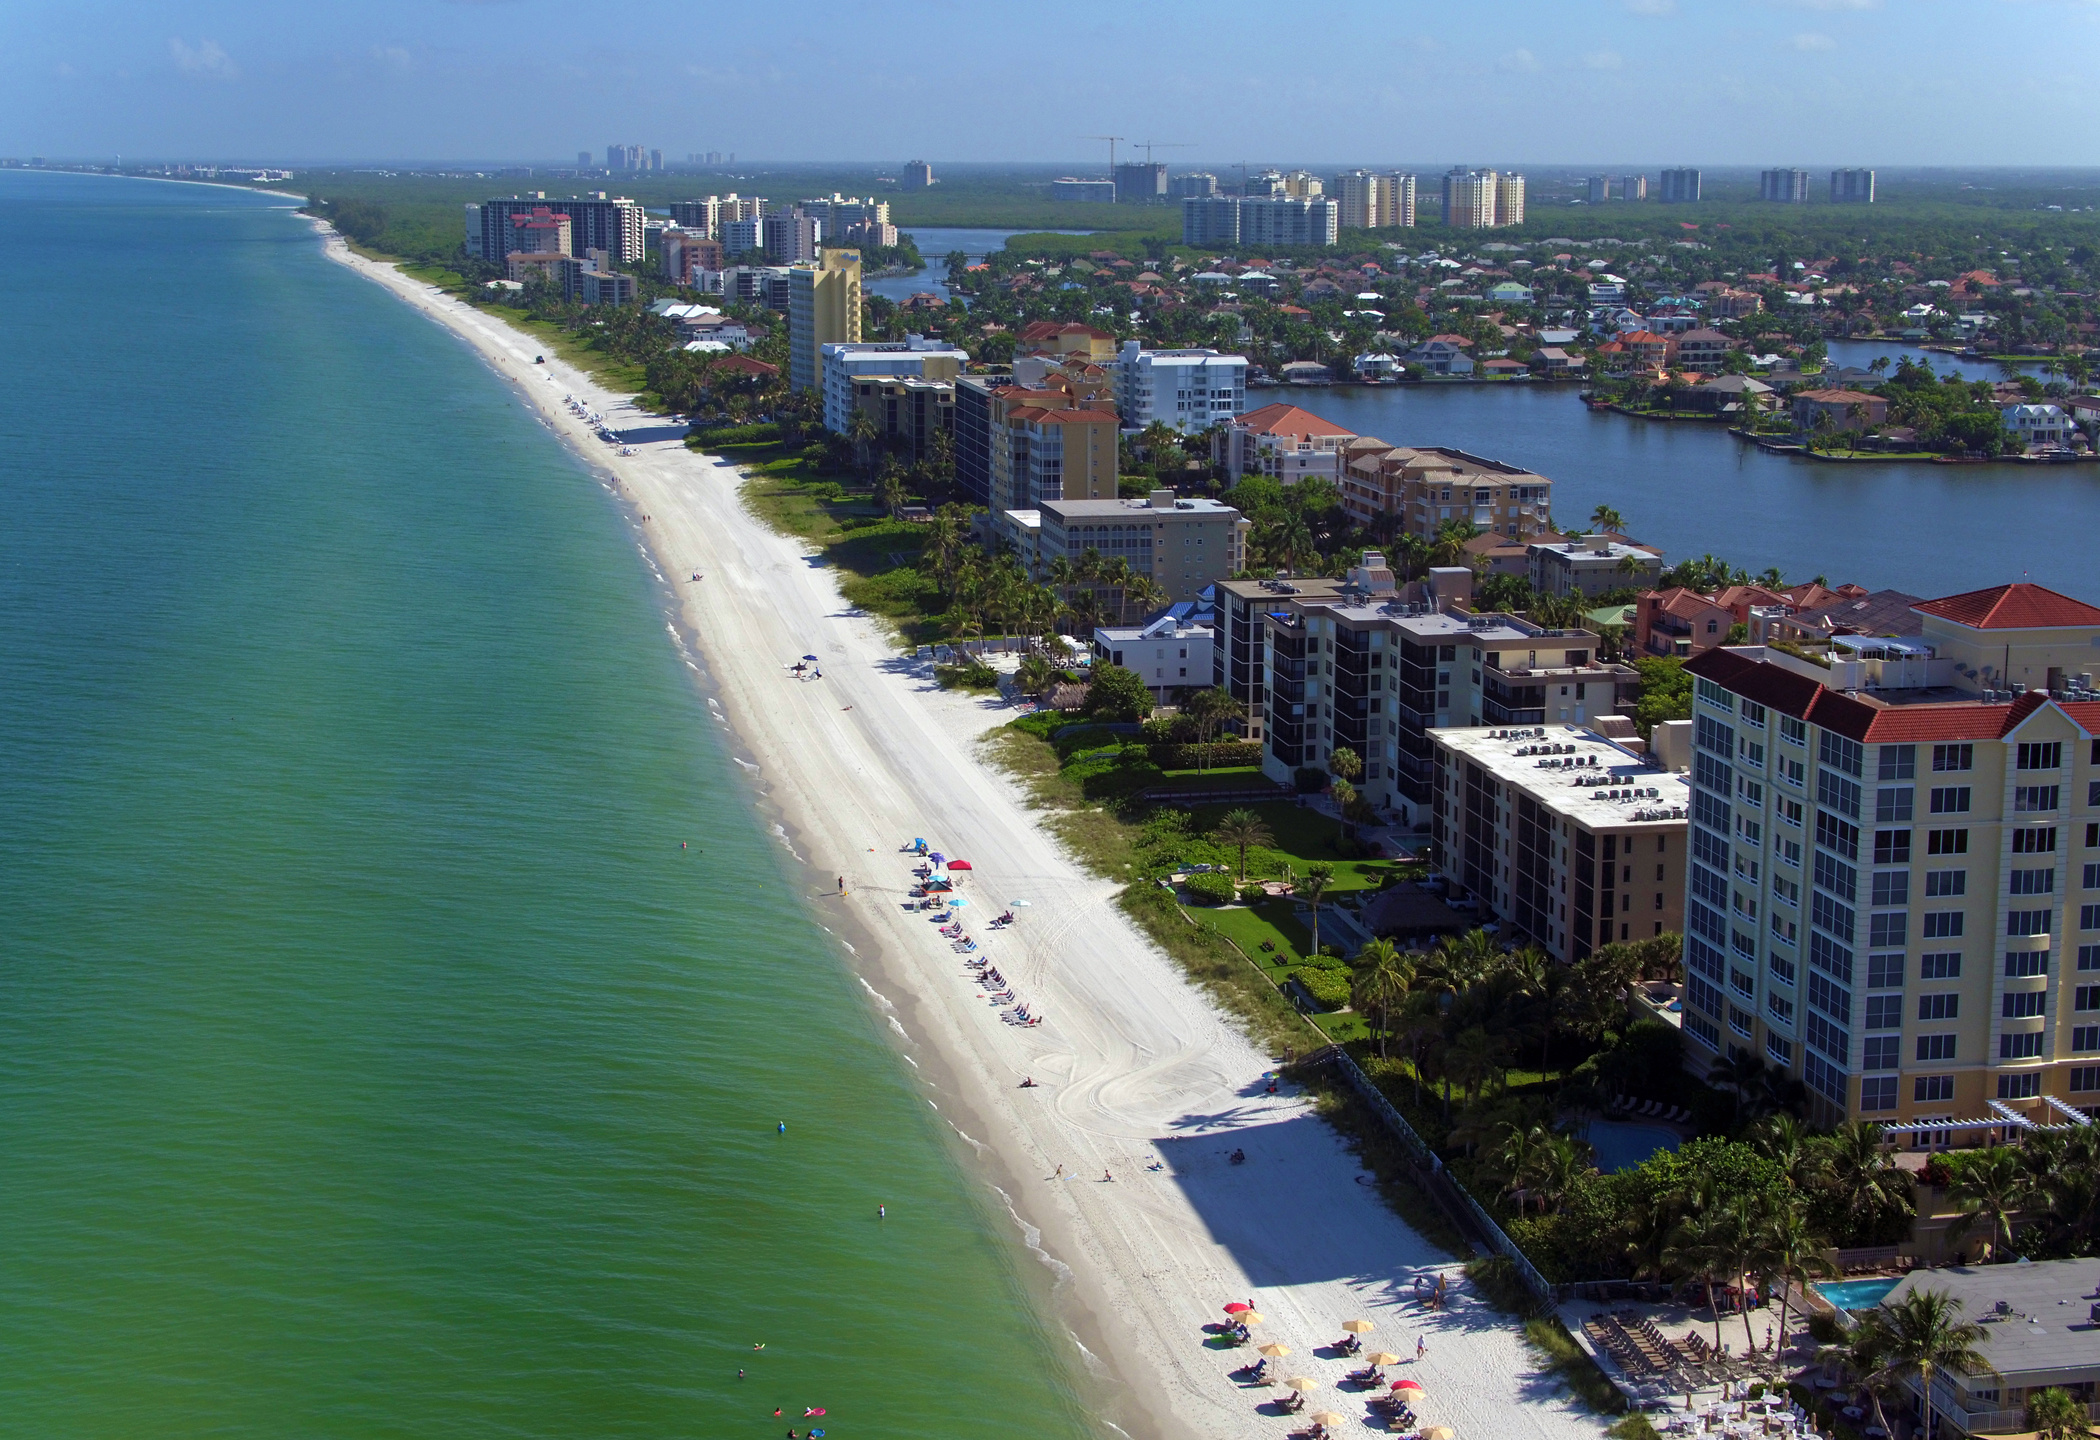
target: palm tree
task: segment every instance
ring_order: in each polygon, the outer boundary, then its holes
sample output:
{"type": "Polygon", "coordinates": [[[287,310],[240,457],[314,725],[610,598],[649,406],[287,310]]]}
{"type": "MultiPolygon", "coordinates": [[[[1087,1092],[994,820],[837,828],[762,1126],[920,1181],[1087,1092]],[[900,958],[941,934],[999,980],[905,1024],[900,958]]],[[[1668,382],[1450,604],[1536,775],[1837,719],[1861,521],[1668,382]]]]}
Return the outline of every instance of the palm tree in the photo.
{"type": "Polygon", "coordinates": [[[1388,1033],[1399,1041],[1407,1053],[1414,1080],[1414,1101],[1418,1107],[1421,1103],[1423,1052],[1424,1043],[1441,1034],[1443,1021],[1438,994],[1417,989],[1409,994],[1397,1019],[1388,1017],[1388,1033]]]}
{"type": "Polygon", "coordinates": [[[1358,973],[1352,989],[1352,1006],[1370,1020],[1379,1033],[1380,1057],[1385,1058],[1390,1015],[1408,999],[1413,979],[1413,967],[1400,953],[1389,939],[1378,938],[1363,947],[1356,958],[1358,973]]]}
{"type": "Polygon", "coordinates": [[[1439,940],[1431,953],[1425,969],[1442,992],[1456,996],[1485,980],[1494,967],[1500,953],[1493,937],[1483,930],[1477,929],[1456,936],[1447,936],[1439,940]]]}
{"type": "Polygon", "coordinates": [[[1704,1286],[1714,1329],[1714,1348],[1718,1351],[1721,1344],[1721,1327],[1715,1283],[1726,1276],[1734,1260],[1728,1217],[1717,1209],[1695,1209],[1678,1220],[1669,1233],[1661,1257],[1664,1269],[1698,1281],[1704,1286]]]}
{"type": "Polygon", "coordinates": [[[1239,881],[1244,886],[1247,876],[1247,853],[1250,848],[1266,846],[1272,842],[1274,835],[1257,812],[1246,808],[1237,808],[1226,813],[1213,830],[1213,839],[1218,843],[1235,847],[1239,850],[1239,881]]]}
{"type": "Polygon", "coordinates": [[[1735,1111],[1739,1120],[1763,1092],[1768,1067],[1762,1058],[1746,1050],[1739,1050],[1715,1061],[1707,1076],[1708,1083],[1731,1094],[1735,1102],[1735,1111]]]}
{"type": "Polygon", "coordinates": [[[1787,1342],[1791,1283],[1805,1283],[1811,1275],[1828,1275],[1836,1272],[1822,1254],[1826,1239],[1811,1228],[1800,1200],[1791,1194],[1763,1215],[1759,1235],[1763,1275],[1778,1278],[1781,1303],[1776,1345],[1783,1349],[1787,1342]]]}
{"type": "Polygon", "coordinates": [[[1822,1365],[1847,1371],[1867,1394],[1876,1426],[1885,1434],[1892,1434],[1882,1404],[1882,1393],[1891,1387],[1894,1379],[1889,1366],[1896,1338],[1886,1311],[1877,1307],[1859,1316],[1849,1331],[1840,1331],[1837,1340],[1818,1349],[1817,1358],[1822,1365]]]}
{"type": "Polygon", "coordinates": [[[1855,1120],[1843,1123],[1818,1145],[1822,1183],[1840,1199],[1848,1233],[1854,1235],[1866,1232],[1888,1214],[1907,1208],[1912,1203],[1909,1177],[1887,1153],[1885,1132],[1873,1121],[1855,1120]]]}
{"type": "Polygon", "coordinates": [[[1295,894],[1310,904],[1312,914],[1311,955],[1316,956],[1320,953],[1319,942],[1319,914],[1322,898],[1333,882],[1336,867],[1325,862],[1309,865],[1305,877],[1296,883],[1295,894]]]}
{"type": "Polygon", "coordinates": [[[1945,1291],[1914,1289],[1899,1305],[1884,1305],[1891,1334],[1886,1372],[1894,1379],[1903,1380],[1914,1374],[1919,1378],[1923,1407],[1923,1435],[1934,1435],[1932,1383],[1935,1372],[1955,1371],[1968,1376],[1992,1376],[1999,1374],[1980,1348],[1987,1337],[1981,1325],[1961,1319],[1962,1304],[1945,1291]]]}
{"type": "Polygon", "coordinates": [[[1482,1027],[1473,1025],[1455,1037],[1447,1049],[1445,1064],[1448,1082],[1456,1082],[1469,1103],[1502,1071],[1506,1045],[1499,1037],[1492,1036],[1482,1027]]]}
{"type": "Polygon", "coordinates": [[[1046,657],[1039,651],[1027,655],[1020,661],[1015,673],[1016,689],[1022,694],[1031,698],[1039,698],[1055,683],[1057,672],[1046,657]]]}
{"type": "Polygon", "coordinates": [[[1535,1160],[1530,1179],[1530,1194],[1539,1201],[1542,1213],[1555,1209],[1577,1190],[1594,1169],[1593,1152],[1588,1144],[1565,1134],[1556,1132],[1551,1135],[1535,1160]]]}
{"type": "Polygon", "coordinates": [[[1605,504],[1599,504],[1593,511],[1590,522],[1597,531],[1619,533],[1623,533],[1625,524],[1623,517],[1615,508],[1605,504]]]}
{"type": "Polygon", "coordinates": [[[1813,1138],[1807,1128],[1793,1116],[1782,1113],[1766,1117],[1750,1132],[1749,1142],[1757,1151],[1780,1165],[1792,1190],[1805,1189],[1810,1179],[1815,1151],[1813,1138]]]}
{"type": "Polygon", "coordinates": [[[1494,1157],[1508,1178],[1502,1194],[1515,1200],[1520,1213],[1527,1208],[1531,1195],[1528,1185],[1553,1134],[1549,1127],[1542,1124],[1534,1124],[1527,1127],[1509,1125],[1506,1139],[1494,1157]]]}
{"type": "Polygon", "coordinates": [[[2001,1249],[2010,1249],[2014,1231],[2013,1216],[2029,1202],[2034,1192],[2028,1171],[2017,1149],[1999,1146],[1974,1157],[1946,1196],[1963,1212],[1948,1229],[1949,1238],[1960,1240],[1975,1228],[1983,1227],[1991,1261],[1999,1260],[2001,1249]]]}
{"type": "Polygon", "coordinates": [[[2029,1429],[2036,1432],[2039,1440],[2085,1440],[2090,1434],[2086,1407],[2060,1386],[2029,1393],[2026,1422],[2029,1429]]]}
{"type": "Polygon", "coordinates": [[[1207,769],[1212,742],[1223,723],[1246,716],[1246,707],[1221,686],[1197,691],[1183,705],[1182,710],[1197,726],[1199,746],[1200,768],[1207,769]]]}

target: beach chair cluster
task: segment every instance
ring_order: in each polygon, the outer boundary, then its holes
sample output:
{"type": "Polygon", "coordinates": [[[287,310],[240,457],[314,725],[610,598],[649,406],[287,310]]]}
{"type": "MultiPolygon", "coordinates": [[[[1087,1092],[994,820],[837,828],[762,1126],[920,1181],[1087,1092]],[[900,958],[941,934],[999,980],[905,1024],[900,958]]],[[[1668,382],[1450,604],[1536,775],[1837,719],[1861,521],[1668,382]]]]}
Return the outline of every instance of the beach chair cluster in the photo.
{"type": "MultiPolygon", "coordinates": [[[[906,909],[923,910],[956,955],[963,957],[967,973],[979,987],[986,1001],[1000,1008],[1002,1023],[1021,1028],[1033,1028],[1043,1023],[1042,1014],[1020,999],[1014,988],[969,933],[962,917],[962,899],[955,894],[957,880],[973,871],[967,861],[950,860],[930,848],[924,838],[915,838],[900,849],[918,863],[912,866],[913,885],[906,909]]],[[[1018,923],[1015,911],[1010,908],[988,921],[988,932],[1002,932],[1018,923]]],[[[1027,903],[1016,899],[1015,907],[1027,903]]]]}
{"type": "Polygon", "coordinates": [[[1688,1123],[1692,1118],[1690,1110],[1658,1101],[1642,1101],[1637,1098],[1620,1095],[1614,1097],[1610,1103],[1613,1111],[1634,1118],[1652,1118],[1674,1123],[1688,1123]]]}

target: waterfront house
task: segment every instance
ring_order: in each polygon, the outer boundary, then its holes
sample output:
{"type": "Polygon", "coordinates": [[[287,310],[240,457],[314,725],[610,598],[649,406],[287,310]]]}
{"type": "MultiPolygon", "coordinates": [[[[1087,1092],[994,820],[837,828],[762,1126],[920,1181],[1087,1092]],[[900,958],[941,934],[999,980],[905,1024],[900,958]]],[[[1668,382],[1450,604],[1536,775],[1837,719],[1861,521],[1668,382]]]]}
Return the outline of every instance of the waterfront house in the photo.
{"type": "Polygon", "coordinates": [[[1464,343],[1461,339],[1455,343],[1456,337],[1437,336],[1412,349],[1403,357],[1408,364],[1416,366],[1428,374],[1439,376],[1458,376],[1471,375],[1474,370],[1474,363],[1461,347],[1464,343]]]}
{"type": "Polygon", "coordinates": [[[2059,447],[2067,445],[2072,432],[2068,415],[2056,405],[2044,403],[2019,403],[2001,408],[2001,416],[2005,427],[2022,450],[2059,447]]]}
{"type": "Polygon", "coordinates": [[[1568,540],[1542,541],[1530,545],[1528,552],[1529,581],[1534,593],[1559,597],[1575,595],[1589,596],[1640,585],[1653,585],[1661,570],[1661,554],[1656,549],[1601,534],[1568,540]]]}
{"type": "Polygon", "coordinates": [[[1738,342],[1716,330],[1696,327],[1677,335],[1670,345],[1670,362],[1681,370],[1695,370],[1710,375],[1718,373],[1728,352],[1738,347],[1738,342]]]}
{"type": "Polygon", "coordinates": [[[1548,379],[1572,378],[1580,375],[1583,363],[1558,346],[1546,346],[1534,353],[1531,360],[1531,367],[1542,377],[1548,379]]]}
{"type": "MultiPolygon", "coordinates": [[[[2092,1415],[2096,1388],[2100,1386],[2100,1328],[2093,1296],[2100,1291],[2100,1259],[2088,1257],[2013,1264],[1917,1270],[1900,1282],[1880,1303],[1897,1307],[1919,1291],[1939,1292],[1959,1303],[1961,1318],[1981,1324],[1984,1336],[1978,1347],[1997,1373],[1934,1372],[1932,1398],[1935,1416],[1959,1433],[2027,1430],[2026,1407],[2030,1396],[2046,1388],[2063,1388],[2092,1415]]],[[[1904,1388],[1913,1405],[1923,1397],[1921,1383],[1914,1378],[1904,1388]]]]}
{"type": "Polygon", "coordinates": [[[1887,420],[1887,400],[1857,390],[1841,389],[1809,389],[1795,393],[1792,400],[1792,415],[1797,430],[1806,435],[1824,428],[1834,431],[1864,431],[1877,429],[1887,420]]]}
{"type": "Polygon", "coordinates": [[[1634,639],[1636,651],[1641,655],[1686,658],[1725,643],[1736,620],[1731,608],[1685,587],[1675,587],[1645,593],[1638,597],[1634,639]]]}

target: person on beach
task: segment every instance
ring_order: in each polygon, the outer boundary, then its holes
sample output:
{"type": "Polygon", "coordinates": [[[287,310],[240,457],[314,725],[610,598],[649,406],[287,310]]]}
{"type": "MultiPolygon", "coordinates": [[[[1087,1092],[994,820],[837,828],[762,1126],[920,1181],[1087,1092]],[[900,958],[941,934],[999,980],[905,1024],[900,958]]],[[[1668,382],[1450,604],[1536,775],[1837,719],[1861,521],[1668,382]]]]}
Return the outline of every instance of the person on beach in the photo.
{"type": "Polygon", "coordinates": [[[886,1205],[878,1204],[878,1218],[882,1219],[886,1218],[886,1205]]]}
{"type": "Polygon", "coordinates": [[[1417,1363],[1421,1362],[1426,1356],[1426,1338],[1418,1336],[1416,1351],[1416,1359],[1417,1363]]]}
{"type": "Polygon", "coordinates": [[[1063,1177],[1064,1167],[1061,1163],[1057,1165],[1055,1174],[1053,1178],[1060,1179],[1063,1177]]]}

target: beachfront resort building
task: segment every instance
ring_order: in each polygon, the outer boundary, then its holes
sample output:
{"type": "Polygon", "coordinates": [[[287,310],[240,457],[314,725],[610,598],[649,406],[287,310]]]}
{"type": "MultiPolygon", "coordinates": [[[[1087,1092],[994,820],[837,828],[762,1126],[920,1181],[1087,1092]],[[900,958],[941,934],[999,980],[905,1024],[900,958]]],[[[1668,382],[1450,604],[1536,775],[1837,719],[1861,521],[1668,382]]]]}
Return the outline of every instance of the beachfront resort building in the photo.
{"type": "Polygon", "coordinates": [[[1456,897],[1469,898],[1563,964],[1579,960],[1599,944],[1645,939],[1682,929],[1689,787],[1684,776],[1657,765],[1646,755],[1581,724],[1436,729],[1432,733],[1436,791],[1433,805],[1437,863],[1456,897]]]}
{"type": "Polygon", "coordinates": [[[1417,177],[1407,173],[1376,173],[1359,170],[1332,178],[1328,188],[1339,207],[1338,226],[1350,229],[1409,228],[1415,226],[1417,177]]]}
{"type": "Polygon", "coordinates": [[[569,216],[571,254],[580,254],[592,249],[604,249],[618,264],[640,263],[646,256],[645,213],[640,203],[624,197],[610,198],[602,191],[588,197],[569,197],[550,203],[544,191],[529,195],[490,200],[465,206],[466,249],[473,255],[499,265],[521,244],[513,218],[519,215],[531,216],[537,208],[551,208],[569,216]]]}
{"type": "Polygon", "coordinates": [[[733,192],[722,196],[712,195],[692,200],[672,202],[668,208],[673,226],[711,238],[722,239],[724,225],[741,220],[757,220],[764,214],[768,203],[764,197],[744,197],[733,192]]]}
{"type": "Polygon", "coordinates": [[[1141,626],[1100,626],[1093,631],[1094,658],[1135,671],[1162,704],[1182,691],[1207,688],[1213,667],[1214,630],[1187,615],[1184,607],[1177,607],[1141,626]]]}
{"type": "Polygon", "coordinates": [[[1267,695],[1265,773],[1287,783],[1302,769],[1325,770],[1338,746],[1350,749],[1364,762],[1358,790],[1370,803],[1418,831],[1430,828],[1436,791],[1433,731],[1452,726],[1584,725],[1619,713],[1638,691],[1638,674],[1629,667],[1597,661],[1595,633],[1546,629],[1521,616],[1470,611],[1472,570],[1459,566],[1431,570],[1426,601],[1402,599],[1377,552],[1369,552],[1338,594],[1275,595],[1263,614],[1267,695]]]}
{"type": "Polygon", "coordinates": [[[1819,1122],[1860,1115],[1909,1129],[1917,1144],[1971,1143],[1988,1127],[2048,1122],[2065,1109],[2100,1109],[2100,696],[2090,687],[2100,651],[2100,609],[2032,584],[2011,584],[1917,604],[1918,635],[1833,635],[1822,652],[1749,646],[1713,648],[1685,663],[1695,680],[1684,1026],[1694,1072],[1720,1053],[1751,1052],[1807,1084],[1819,1122]]]}
{"type": "Polygon", "coordinates": [[[876,377],[914,377],[952,383],[968,363],[968,352],[913,334],[903,342],[830,342],[820,346],[818,370],[823,396],[823,422],[827,430],[842,435],[849,432],[857,398],[856,382],[876,377]]]}
{"type": "Polygon", "coordinates": [[[705,291],[719,292],[721,286],[720,273],[726,266],[726,256],[720,241],[704,234],[675,227],[668,227],[661,232],[659,242],[660,269],[663,278],[675,284],[705,291]]]}
{"type": "Polygon", "coordinates": [[[1357,438],[1354,433],[1297,406],[1277,402],[1234,418],[1221,433],[1216,443],[1233,484],[1249,473],[1268,475],[1288,486],[1310,476],[1339,482],[1342,446],[1357,438]]]}
{"type": "Polygon", "coordinates": [[[1343,507],[1352,519],[1369,527],[1382,515],[1396,516],[1399,530],[1433,543],[1442,525],[1455,520],[1469,523],[1479,530],[1521,539],[1546,532],[1550,518],[1551,480],[1518,467],[1446,447],[1394,447],[1370,436],[1346,444],[1340,485],[1343,507]]]}
{"type": "Polygon", "coordinates": [[[860,341],[862,312],[861,264],[858,250],[826,248],[814,263],[792,266],[788,273],[788,303],[791,389],[798,392],[821,389],[823,381],[819,366],[826,347],[838,344],[853,344],[860,341]]]}
{"type": "Polygon", "coordinates": [[[855,408],[873,423],[877,445],[896,441],[908,457],[915,460],[926,454],[936,434],[952,432],[955,396],[954,382],[907,376],[877,375],[854,380],[855,408]]]}
{"type": "Polygon", "coordinates": [[[1185,433],[1197,433],[1239,415],[1245,408],[1247,362],[1244,357],[1206,349],[1147,350],[1136,340],[1125,341],[1114,363],[1117,405],[1124,430],[1141,431],[1157,421],[1185,433]]]}
{"type": "Polygon", "coordinates": [[[1091,549],[1104,560],[1124,560],[1136,574],[1149,577],[1170,602],[1196,598],[1203,590],[1244,567],[1244,533],[1251,527],[1236,509],[1213,500],[1178,498],[1172,490],[1160,489],[1141,499],[1092,498],[1044,500],[1037,509],[1039,530],[1034,542],[1036,562],[1044,571],[1059,557],[1076,566],[1091,549]]]}

